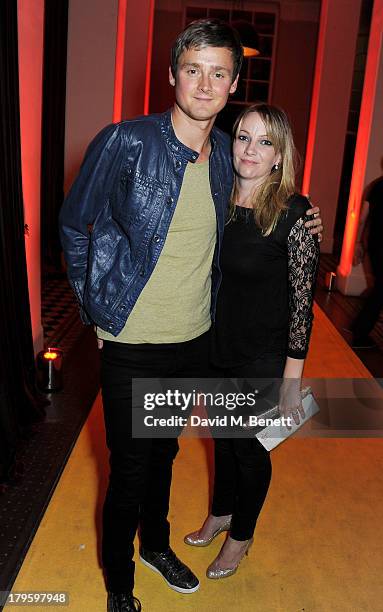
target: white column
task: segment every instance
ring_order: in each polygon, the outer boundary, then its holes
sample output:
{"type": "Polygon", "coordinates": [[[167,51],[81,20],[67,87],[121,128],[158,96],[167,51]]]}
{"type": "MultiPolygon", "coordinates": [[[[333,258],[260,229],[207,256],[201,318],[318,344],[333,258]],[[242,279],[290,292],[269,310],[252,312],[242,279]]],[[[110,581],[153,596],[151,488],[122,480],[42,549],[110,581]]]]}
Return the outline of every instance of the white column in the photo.
{"type": "Polygon", "coordinates": [[[352,266],[352,262],[359,221],[359,215],[364,191],[367,185],[382,174],[383,140],[383,52],[382,44],[383,30],[383,0],[375,0],[371,23],[367,58],[359,123],[347,216],[340,263],[337,272],[337,288],[343,293],[349,295],[358,295],[363,292],[368,283],[368,260],[357,266],[352,266]]]}
{"type": "Polygon", "coordinates": [[[341,174],[349,105],[353,75],[355,51],[359,22],[361,0],[322,0],[316,64],[315,71],[303,182],[303,193],[309,193],[314,203],[320,206],[325,228],[324,239],[320,249],[324,252],[332,252],[333,244],[333,235],[341,174]]]}

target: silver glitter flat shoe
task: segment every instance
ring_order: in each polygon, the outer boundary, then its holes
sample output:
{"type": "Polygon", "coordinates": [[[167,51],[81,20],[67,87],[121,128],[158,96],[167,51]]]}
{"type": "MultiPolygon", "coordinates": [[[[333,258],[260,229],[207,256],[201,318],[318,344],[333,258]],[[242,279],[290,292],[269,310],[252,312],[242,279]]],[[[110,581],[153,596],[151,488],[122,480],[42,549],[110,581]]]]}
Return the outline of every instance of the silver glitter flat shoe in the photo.
{"type": "Polygon", "coordinates": [[[184,542],[189,545],[202,547],[207,546],[222,532],[230,530],[231,522],[231,517],[227,521],[214,531],[210,538],[203,538],[199,537],[200,532],[201,530],[196,531],[189,534],[184,537],[184,542]]]}
{"type": "Polygon", "coordinates": [[[232,575],[236,572],[238,568],[240,563],[245,555],[247,556],[250,548],[253,542],[253,537],[247,543],[246,547],[243,552],[239,560],[234,567],[230,568],[220,568],[218,564],[218,558],[215,559],[209,566],[206,571],[207,578],[212,579],[220,579],[228,577],[232,575]]]}

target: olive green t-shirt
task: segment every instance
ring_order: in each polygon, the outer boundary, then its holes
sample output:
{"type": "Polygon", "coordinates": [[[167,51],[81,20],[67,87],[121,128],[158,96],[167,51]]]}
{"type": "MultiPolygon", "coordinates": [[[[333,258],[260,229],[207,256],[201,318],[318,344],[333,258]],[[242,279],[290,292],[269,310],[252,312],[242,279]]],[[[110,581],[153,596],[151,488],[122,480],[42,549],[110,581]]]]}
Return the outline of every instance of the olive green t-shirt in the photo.
{"type": "Polygon", "coordinates": [[[116,337],[98,328],[96,333],[100,339],[137,344],[142,343],[170,343],[187,341],[197,337],[208,330],[211,324],[210,313],[211,291],[211,269],[216,240],[216,214],[210,189],[209,172],[209,162],[189,163],[186,168],[179,198],[160,257],[151,276],[141,293],[123,329],[116,337]]]}

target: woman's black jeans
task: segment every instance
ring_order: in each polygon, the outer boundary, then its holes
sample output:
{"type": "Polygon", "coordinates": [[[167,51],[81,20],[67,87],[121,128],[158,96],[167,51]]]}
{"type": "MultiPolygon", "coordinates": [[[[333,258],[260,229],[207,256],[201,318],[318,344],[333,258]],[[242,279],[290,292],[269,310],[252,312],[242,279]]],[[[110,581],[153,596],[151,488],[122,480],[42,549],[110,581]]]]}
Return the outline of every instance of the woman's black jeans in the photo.
{"type": "MultiPolygon", "coordinates": [[[[215,438],[215,475],[213,499],[211,512],[215,516],[232,515],[230,535],[233,539],[243,541],[252,538],[258,518],[267,494],[271,478],[271,462],[269,453],[261,444],[254,435],[243,438],[215,438]]],[[[282,377],[285,363],[285,354],[267,354],[248,364],[228,369],[222,370],[220,375],[230,378],[254,378],[265,379],[282,377]]]]}
{"type": "Polygon", "coordinates": [[[103,526],[102,559],[106,575],[107,590],[117,592],[126,592],[133,589],[134,583],[133,541],[138,527],[142,546],[148,550],[162,552],[169,547],[169,524],[167,520],[173,461],[178,451],[178,439],[144,439],[132,438],[132,408],[131,404],[132,378],[182,377],[187,378],[204,377],[208,366],[209,332],[201,336],[188,342],[169,344],[129,344],[105,341],[101,354],[101,381],[107,444],[110,451],[110,478],[103,511],[103,526]]]}

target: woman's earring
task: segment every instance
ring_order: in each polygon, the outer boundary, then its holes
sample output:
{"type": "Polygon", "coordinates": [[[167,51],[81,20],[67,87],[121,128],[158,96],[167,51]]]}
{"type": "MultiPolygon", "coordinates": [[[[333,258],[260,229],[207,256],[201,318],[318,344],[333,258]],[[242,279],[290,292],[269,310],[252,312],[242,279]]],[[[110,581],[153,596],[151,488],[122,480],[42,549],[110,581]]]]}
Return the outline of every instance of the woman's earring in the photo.
{"type": "Polygon", "coordinates": [[[279,168],[279,163],[276,163],[272,168],[273,171],[277,171],[279,168]]]}

